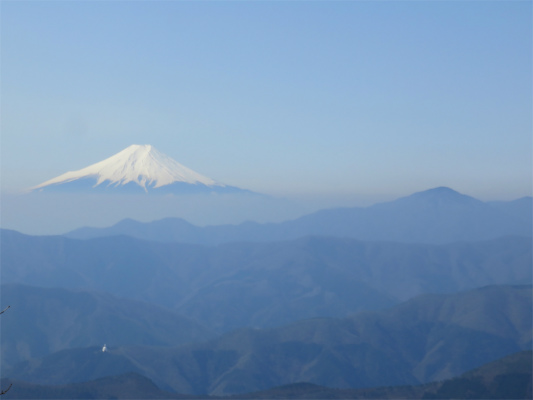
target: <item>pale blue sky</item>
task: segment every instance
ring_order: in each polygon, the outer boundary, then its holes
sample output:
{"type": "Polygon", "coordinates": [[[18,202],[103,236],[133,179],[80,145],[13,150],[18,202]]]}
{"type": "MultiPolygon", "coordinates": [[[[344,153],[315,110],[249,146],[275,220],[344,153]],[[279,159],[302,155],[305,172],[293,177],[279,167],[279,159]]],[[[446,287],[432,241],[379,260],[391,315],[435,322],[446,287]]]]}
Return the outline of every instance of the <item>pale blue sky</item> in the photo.
{"type": "Polygon", "coordinates": [[[11,191],[40,183],[69,170],[79,169],[112,155],[131,144],[150,144],[194,170],[222,182],[269,194],[288,196],[317,195],[335,197],[398,196],[437,186],[447,186],[482,199],[510,199],[532,194],[532,10],[530,1],[385,1],[381,2],[289,1],[204,1],[200,2],[158,1],[71,2],[63,1],[1,1],[2,189],[11,191]]]}

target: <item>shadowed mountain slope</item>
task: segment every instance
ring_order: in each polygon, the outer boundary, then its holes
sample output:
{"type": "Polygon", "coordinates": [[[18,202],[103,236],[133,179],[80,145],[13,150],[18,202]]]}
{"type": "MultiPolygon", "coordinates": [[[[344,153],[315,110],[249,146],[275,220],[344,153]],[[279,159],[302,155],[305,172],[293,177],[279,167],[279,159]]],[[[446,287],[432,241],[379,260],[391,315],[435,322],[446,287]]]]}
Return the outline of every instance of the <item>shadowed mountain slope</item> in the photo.
{"type": "Polygon", "coordinates": [[[250,393],[233,397],[240,399],[377,399],[500,399],[532,399],[532,351],[523,351],[486,364],[474,370],[448,380],[415,386],[404,386],[357,389],[334,389],[307,383],[298,383],[279,387],[260,392],[250,393]]]}
{"type": "Polygon", "coordinates": [[[5,373],[8,377],[44,384],[62,384],[128,372],[131,368],[153,380],[159,387],[181,393],[206,394],[225,394],[250,392],[290,383],[303,382],[338,388],[358,388],[376,386],[411,385],[450,378],[502,357],[531,347],[532,287],[528,286],[492,286],[452,295],[424,295],[386,311],[361,313],[345,319],[312,319],[269,330],[245,329],[232,332],[209,342],[184,346],[173,349],[134,347],[110,348],[109,354],[103,354],[96,349],[83,349],[65,350],[40,359],[22,363],[5,373]]]}
{"type": "Polygon", "coordinates": [[[175,346],[196,341],[206,340],[213,337],[213,333],[193,320],[161,307],[137,301],[118,299],[108,294],[52,288],[41,288],[12,284],[1,286],[1,296],[2,304],[11,304],[14,311],[3,315],[1,328],[2,340],[2,365],[4,369],[17,362],[36,357],[41,357],[68,348],[92,346],[120,346],[134,345],[175,346]]]}
{"type": "Polygon", "coordinates": [[[126,235],[142,239],[165,242],[175,241],[188,243],[211,244],[244,241],[253,241],[257,242],[295,239],[310,235],[322,235],[353,238],[361,240],[377,240],[416,243],[447,243],[457,241],[473,241],[486,240],[508,235],[532,236],[532,198],[528,197],[511,202],[498,202],[486,203],[448,188],[442,187],[421,192],[389,202],[377,204],[366,208],[342,208],[323,210],[294,220],[276,224],[261,224],[249,222],[238,225],[228,225],[197,227],[179,218],[170,218],[148,223],[124,220],[109,228],[81,228],[66,234],[67,237],[82,239],[119,235],[126,235]]]}
{"type": "MultiPolygon", "coordinates": [[[[131,372],[125,374],[100,378],[92,381],[62,385],[42,385],[19,381],[13,381],[12,389],[2,397],[6,400],[11,399],[48,399],[52,400],[57,399],[157,399],[168,399],[195,398],[192,396],[183,396],[163,391],[156,386],[153,382],[137,373],[131,372]]],[[[4,379],[1,384],[7,383],[8,379],[4,379]]]]}

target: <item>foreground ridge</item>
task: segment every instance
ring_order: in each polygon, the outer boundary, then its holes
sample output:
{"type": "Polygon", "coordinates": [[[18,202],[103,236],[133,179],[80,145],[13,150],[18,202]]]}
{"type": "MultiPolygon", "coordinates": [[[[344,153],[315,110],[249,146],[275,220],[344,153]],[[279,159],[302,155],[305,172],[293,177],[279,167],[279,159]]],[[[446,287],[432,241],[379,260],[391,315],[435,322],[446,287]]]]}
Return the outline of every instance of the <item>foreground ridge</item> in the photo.
{"type": "MultiPolygon", "coordinates": [[[[263,391],[230,396],[216,396],[179,394],[161,390],[153,381],[138,373],[130,373],[102,378],[86,382],[61,385],[40,385],[16,380],[18,390],[9,394],[4,398],[37,398],[63,399],[78,398],[82,393],[85,398],[148,399],[279,399],[395,399],[399,398],[420,399],[447,399],[452,398],[475,399],[531,399],[532,375],[532,351],[523,351],[505,357],[451,379],[422,385],[378,387],[361,389],[336,389],[303,382],[276,387],[263,391]]],[[[4,378],[1,383],[8,382],[4,378]]]]}

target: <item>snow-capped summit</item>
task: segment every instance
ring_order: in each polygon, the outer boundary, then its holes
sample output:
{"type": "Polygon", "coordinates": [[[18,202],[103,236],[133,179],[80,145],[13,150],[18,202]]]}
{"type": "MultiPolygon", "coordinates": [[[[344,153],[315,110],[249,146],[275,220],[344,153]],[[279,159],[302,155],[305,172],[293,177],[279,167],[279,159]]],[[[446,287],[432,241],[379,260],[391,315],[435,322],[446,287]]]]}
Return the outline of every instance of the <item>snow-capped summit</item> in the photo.
{"type": "Polygon", "coordinates": [[[118,153],[104,160],[79,170],[68,172],[34,187],[29,190],[34,191],[84,191],[89,190],[131,192],[183,193],[202,192],[228,192],[242,191],[240,189],[219,183],[192,170],[182,165],[170,157],[160,152],[150,145],[132,145],[118,153]]]}

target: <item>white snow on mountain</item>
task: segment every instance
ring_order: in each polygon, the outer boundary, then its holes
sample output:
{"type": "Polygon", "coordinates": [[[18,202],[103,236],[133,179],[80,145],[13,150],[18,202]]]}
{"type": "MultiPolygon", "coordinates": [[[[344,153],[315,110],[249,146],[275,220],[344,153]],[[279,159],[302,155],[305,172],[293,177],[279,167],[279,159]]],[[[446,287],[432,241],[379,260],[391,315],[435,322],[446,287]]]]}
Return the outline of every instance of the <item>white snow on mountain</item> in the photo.
{"type": "Polygon", "coordinates": [[[200,174],[182,165],[170,157],[160,152],[151,145],[132,145],[118,153],[104,160],[79,170],[68,172],[31,188],[32,191],[38,191],[50,186],[54,186],[73,182],[82,179],[90,178],[95,180],[93,188],[103,184],[109,187],[117,187],[132,183],[139,185],[146,191],[149,187],[154,189],[176,183],[182,183],[222,188],[226,186],[200,174]]]}

